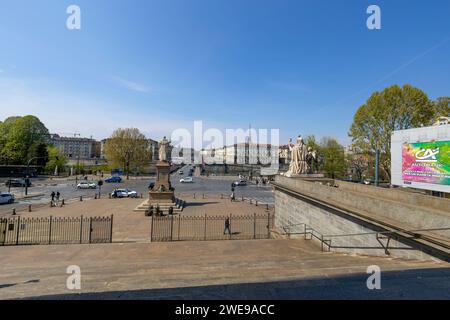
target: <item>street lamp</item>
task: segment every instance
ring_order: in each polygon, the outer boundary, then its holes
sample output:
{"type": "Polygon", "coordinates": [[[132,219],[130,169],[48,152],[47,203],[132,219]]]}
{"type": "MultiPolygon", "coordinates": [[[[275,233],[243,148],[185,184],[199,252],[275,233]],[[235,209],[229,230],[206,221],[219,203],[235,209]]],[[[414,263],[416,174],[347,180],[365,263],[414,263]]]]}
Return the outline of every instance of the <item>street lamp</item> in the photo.
{"type": "Polygon", "coordinates": [[[129,150],[128,149],[125,153],[126,157],[126,166],[127,176],[127,180],[129,180],[129,171],[130,159],[132,155],[133,152],[129,150]]]}
{"type": "Polygon", "coordinates": [[[25,182],[25,195],[28,195],[28,191],[29,177],[29,168],[32,161],[39,159],[47,159],[47,157],[34,157],[30,159],[29,159],[27,163],[26,175],[25,182]]]}

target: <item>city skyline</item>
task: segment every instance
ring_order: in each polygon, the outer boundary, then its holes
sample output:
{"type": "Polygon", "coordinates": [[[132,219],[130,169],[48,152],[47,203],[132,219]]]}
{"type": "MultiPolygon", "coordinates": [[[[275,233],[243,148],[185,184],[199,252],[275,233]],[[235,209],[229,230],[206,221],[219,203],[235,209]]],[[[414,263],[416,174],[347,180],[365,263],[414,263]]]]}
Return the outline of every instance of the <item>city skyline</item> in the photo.
{"type": "Polygon", "coordinates": [[[242,2],[175,1],[176,6],[162,1],[115,1],[114,5],[106,1],[75,1],[81,9],[82,30],[67,30],[66,25],[66,8],[73,3],[45,1],[34,3],[19,1],[5,3],[0,16],[0,34],[3,40],[0,52],[0,120],[9,116],[32,114],[38,116],[53,133],[76,133],[99,140],[106,138],[118,127],[137,127],[149,137],[159,139],[179,128],[191,129],[195,120],[202,120],[207,128],[227,129],[248,128],[280,129],[280,143],[298,135],[334,136],[343,144],[351,143],[347,135],[355,111],[372,93],[394,84],[411,84],[425,91],[431,99],[448,95],[450,76],[448,68],[450,21],[446,18],[450,8],[449,2],[436,0],[433,7],[421,3],[377,1],[382,11],[382,30],[369,30],[366,25],[368,1],[357,1],[312,3],[307,1],[265,2],[250,1],[242,2]]]}

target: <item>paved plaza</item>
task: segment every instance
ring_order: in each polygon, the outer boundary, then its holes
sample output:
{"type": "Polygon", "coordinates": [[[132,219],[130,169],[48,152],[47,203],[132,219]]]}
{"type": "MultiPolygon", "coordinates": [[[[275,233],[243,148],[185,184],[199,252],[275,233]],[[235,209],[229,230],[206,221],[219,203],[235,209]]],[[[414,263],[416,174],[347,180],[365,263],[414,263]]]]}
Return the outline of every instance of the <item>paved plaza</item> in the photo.
{"type": "MultiPolygon", "coordinates": [[[[23,188],[12,188],[12,192],[16,195],[17,202],[9,205],[0,205],[0,216],[10,213],[14,207],[18,211],[23,211],[27,209],[30,204],[34,207],[47,206],[50,201],[50,195],[52,191],[59,191],[64,199],[68,202],[79,199],[80,196],[86,199],[93,199],[98,190],[76,190],[75,180],[59,179],[54,180],[36,181],[35,186],[29,189],[30,198],[24,199],[24,192],[23,188]]],[[[222,196],[229,198],[231,191],[231,183],[239,178],[237,177],[194,177],[194,184],[183,184],[178,181],[184,176],[174,173],[171,178],[171,181],[176,190],[176,194],[178,197],[190,199],[195,195],[197,199],[207,196],[222,196]]],[[[250,183],[248,186],[236,188],[235,194],[237,198],[251,199],[260,203],[274,205],[274,199],[273,191],[271,186],[260,186],[250,183]]],[[[115,184],[104,184],[101,192],[103,198],[107,198],[110,193],[116,188],[128,188],[136,191],[146,197],[148,196],[148,189],[149,183],[155,179],[154,177],[131,177],[130,180],[125,180],[121,183],[115,184]]],[[[89,178],[95,181],[101,178],[90,176],[89,178]]],[[[0,191],[7,191],[4,186],[0,186],[0,191]]]]}
{"type": "MultiPolygon", "coordinates": [[[[104,199],[72,202],[63,207],[51,208],[49,206],[39,207],[31,212],[21,212],[20,217],[79,217],[82,215],[86,217],[109,216],[114,215],[113,234],[113,242],[125,242],[136,241],[143,242],[150,241],[150,231],[151,219],[147,217],[141,212],[133,212],[134,208],[142,202],[142,199],[133,199],[125,198],[123,199],[104,199]]],[[[253,216],[254,214],[261,215],[265,215],[269,212],[273,212],[273,206],[267,211],[267,206],[251,204],[247,201],[243,202],[239,201],[235,202],[231,202],[228,198],[221,199],[221,196],[214,196],[210,195],[200,198],[191,196],[183,198],[187,203],[185,208],[182,213],[183,216],[213,216],[246,215],[253,216]]]]}
{"type": "Polygon", "coordinates": [[[349,299],[408,299],[412,298],[441,299],[450,299],[450,269],[448,264],[418,262],[380,258],[356,257],[321,252],[314,243],[303,240],[259,240],[247,241],[186,242],[168,243],[136,243],[92,245],[17,247],[0,248],[0,299],[30,298],[87,299],[308,299],[312,298],[349,299]],[[81,268],[81,291],[69,291],[66,287],[66,268],[74,264],[81,268]],[[371,265],[379,265],[382,271],[381,290],[370,291],[366,288],[367,268],[371,265]]]}

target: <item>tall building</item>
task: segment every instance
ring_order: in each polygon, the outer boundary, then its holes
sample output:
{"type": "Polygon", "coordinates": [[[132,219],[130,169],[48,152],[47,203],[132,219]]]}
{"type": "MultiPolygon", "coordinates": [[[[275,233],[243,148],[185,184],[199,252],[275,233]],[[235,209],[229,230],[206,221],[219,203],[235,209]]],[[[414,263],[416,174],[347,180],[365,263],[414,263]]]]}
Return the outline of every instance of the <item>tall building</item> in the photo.
{"type": "Polygon", "coordinates": [[[100,158],[101,150],[101,143],[93,139],[88,138],[74,137],[62,137],[57,134],[52,134],[50,137],[50,143],[57,147],[60,151],[67,159],[72,160],[81,160],[96,159],[100,158]]]}

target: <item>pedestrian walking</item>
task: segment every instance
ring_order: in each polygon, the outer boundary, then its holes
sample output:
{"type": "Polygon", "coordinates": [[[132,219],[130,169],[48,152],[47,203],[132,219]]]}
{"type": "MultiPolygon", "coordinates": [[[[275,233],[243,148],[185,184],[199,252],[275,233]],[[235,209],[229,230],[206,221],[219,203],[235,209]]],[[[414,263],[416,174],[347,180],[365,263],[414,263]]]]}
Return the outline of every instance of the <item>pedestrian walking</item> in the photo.
{"type": "Polygon", "coordinates": [[[51,196],[51,205],[53,206],[54,205],[55,197],[56,195],[54,191],[52,191],[51,196]]]}
{"type": "Polygon", "coordinates": [[[228,232],[229,235],[231,235],[230,219],[228,217],[225,221],[224,228],[224,235],[228,232]]]}
{"type": "Polygon", "coordinates": [[[57,191],[56,196],[56,205],[58,206],[59,205],[60,195],[61,195],[59,191],[57,191]]]}

